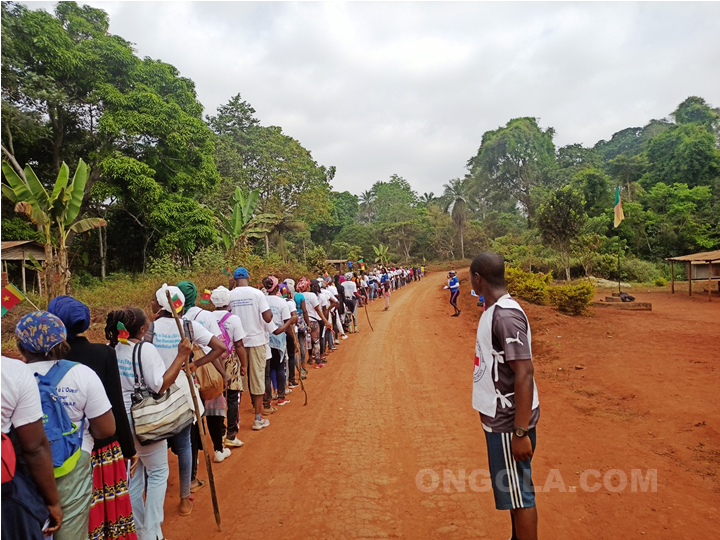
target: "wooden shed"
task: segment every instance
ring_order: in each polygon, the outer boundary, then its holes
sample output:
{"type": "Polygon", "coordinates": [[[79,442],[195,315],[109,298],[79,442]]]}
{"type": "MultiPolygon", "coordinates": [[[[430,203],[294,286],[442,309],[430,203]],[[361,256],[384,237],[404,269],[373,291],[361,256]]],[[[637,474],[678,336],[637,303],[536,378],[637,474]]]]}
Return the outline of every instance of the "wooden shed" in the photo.
{"type": "Polygon", "coordinates": [[[674,263],[685,264],[686,272],[689,284],[689,295],[692,296],[692,281],[708,281],[708,298],[710,302],[712,298],[712,282],[717,280],[720,291],[720,250],[715,251],[704,252],[675,257],[667,258],[671,266],[671,290],[674,294],[674,263]]]}
{"type": "Polygon", "coordinates": [[[341,259],[335,260],[327,259],[329,260],[325,260],[325,264],[328,265],[333,265],[339,273],[340,272],[344,272],[347,267],[346,262],[347,264],[347,259],[341,259]]]}
{"type": "MultiPolygon", "coordinates": [[[[5,271],[7,274],[7,261],[20,261],[22,277],[22,287],[23,293],[27,293],[26,273],[25,262],[30,260],[29,255],[41,262],[45,260],[45,249],[42,243],[35,241],[2,241],[0,244],[0,257],[5,264],[5,271]]],[[[42,293],[42,287],[40,277],[38,275],[38,283],[42,293]]]]}

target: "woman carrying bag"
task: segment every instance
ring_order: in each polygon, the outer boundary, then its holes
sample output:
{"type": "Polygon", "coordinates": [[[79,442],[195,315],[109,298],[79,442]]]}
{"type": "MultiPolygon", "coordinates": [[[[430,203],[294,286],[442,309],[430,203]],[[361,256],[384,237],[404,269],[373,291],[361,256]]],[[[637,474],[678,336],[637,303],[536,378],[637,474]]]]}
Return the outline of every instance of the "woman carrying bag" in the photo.
{"type": "MultiPolygon", "coordinates": [[[[135,308],[109,312],[105,332],[110,345],[115,348],[118,364],[124,404],[129,414],[131,428],[135,437],[135,429],[131,412],[133,404],[132,396],[136,391],[136,373],[141,371],[145,386],[156,394],[162,394],[171,387],[180,373],[192,350],[191,342],[187,338],[179,344],[176,356],[168,369],[153,343],[143,343],[140,351],[136,351],[150,324],[143,310],[135,308]]],[[[167,449],[167,441],[163,440],[143,445],[135,438],[135,446],[139,460],[135,469],[131,469],[131,477],[129,483],[129,491],[137,533],[139,540],[155,540],[164,538],[161,528],[164,518],[163,508],[169,473],[167,449]]]]}

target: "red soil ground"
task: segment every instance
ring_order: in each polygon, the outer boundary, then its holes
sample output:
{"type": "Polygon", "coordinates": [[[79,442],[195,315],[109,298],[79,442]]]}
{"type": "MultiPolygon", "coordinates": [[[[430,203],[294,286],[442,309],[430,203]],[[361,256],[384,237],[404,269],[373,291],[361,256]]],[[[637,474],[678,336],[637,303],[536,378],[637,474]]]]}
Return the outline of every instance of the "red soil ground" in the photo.
{"type": "MultiPolygon", "coordinates": [[[[504,539],[510,537],[508,512],[495,511],[491,492],[474,492],[467,480],[464,491],[443,488],[443,469],[457,475],[488,467],[484,438],[477,413],[470,406],[475,333],[479,314],[463,271],[460,318],[451,318],[442,272],[392,294],[390,312],[383,312],[381,300],[369,306],[374,333],[361,312],[360,333],[343,342],[323,370],[312,370],[306,384],[310,403],[304,408],[299,387],[289,396],[292,402],[270,417],[269,429],[252,432],[248,396],[242,396],[240,437],[246,444],[223,463],[214,465],[224,531],[216,531],[208,486],[195,494],[195,510],[188,518],[177,515],[177,465],[172,458],[164,531],[171,540],[221,539],[475,538],[504,539]],[[440,487],[429,493],[418,489],[415,476],[423,469],[434,469],[440,476],[440,487]]],[[[718,394],[720,387],[720,302],[707,303],[707,297],[633,292],[638,301],[652,301],[653,312],[623,312],[597,309],[590,317],[567,317],[550,308],[523,304],[531,323],[541,413],[533,475],[536,486],[544,487],[552,469],[558,470],[566,491],[557,488],[537,493],[541,539],[667,538],[714,538],[720,516],[720,416],[718,394]],[[593,494],[580,489],[580,473],[587,469],[624,471],[628,478],[628,488],[616,493],[602,487],[593,494]],[[657,470],[657,492],[631,492],[631,469],[657,470]]]]}

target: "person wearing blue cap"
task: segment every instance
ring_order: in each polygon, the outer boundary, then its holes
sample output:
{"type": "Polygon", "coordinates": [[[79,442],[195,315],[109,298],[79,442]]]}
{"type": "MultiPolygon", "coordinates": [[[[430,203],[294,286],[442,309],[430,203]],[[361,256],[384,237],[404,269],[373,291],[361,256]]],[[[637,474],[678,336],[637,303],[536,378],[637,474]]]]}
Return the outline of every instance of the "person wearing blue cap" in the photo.
{"type": "Polygon", "coordinates": [[[230,283],[230,299],[229,306],[232,313],[240,318],[246,335],[243,341],[245,347],[248,366],[248,387],[254,407],[255,417],[252,430],[260,430],[269,426],[269,420],[262,418],[263,400],[265,393],[265,374],[267,361],[271,354],[269,343],[269,334],[266,324],[273,320],[273,315],[265,296],[261,291],[250,286],[248,270],[239,266],[233,273],[233,278],[230,283]]]}

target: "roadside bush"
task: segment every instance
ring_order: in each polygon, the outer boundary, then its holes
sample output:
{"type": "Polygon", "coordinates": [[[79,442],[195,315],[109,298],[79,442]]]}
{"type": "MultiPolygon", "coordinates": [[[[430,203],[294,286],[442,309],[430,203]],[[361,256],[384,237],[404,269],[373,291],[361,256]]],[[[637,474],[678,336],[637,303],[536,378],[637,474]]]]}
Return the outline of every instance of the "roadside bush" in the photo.
{"type": "Polygon", "coordinates": [[[572,283],[564,285],[552,287],[549,291],[550,302],[563,312],[576,315],[586,312],[593,301],[595,293],[595,288],[589,281],[583,281],[578,283],[572,283]]]}
{"type": "Polygon", "coordinates": [[[535,304],[545,305],[549,302],[548,287],[552,280],[552,274],[526,272],[518,268],[511,267],[507,267],[505,274],[508,292],[514,296],[525,300],[535,304]]]}
{"type": "Polygon", "coordinates": [[[646,283],[653,282],[661,273],[658,268],[654,263],[634,258],[635,257],[626,257],[621,259],[621,280],[646,283]]]}
{"type": "Polygon", "coordinates": [[[654,285],[659,287],[663,287],[667,285],[667,280],[663,277],[659,277],[654,281],[654,285]]]}

